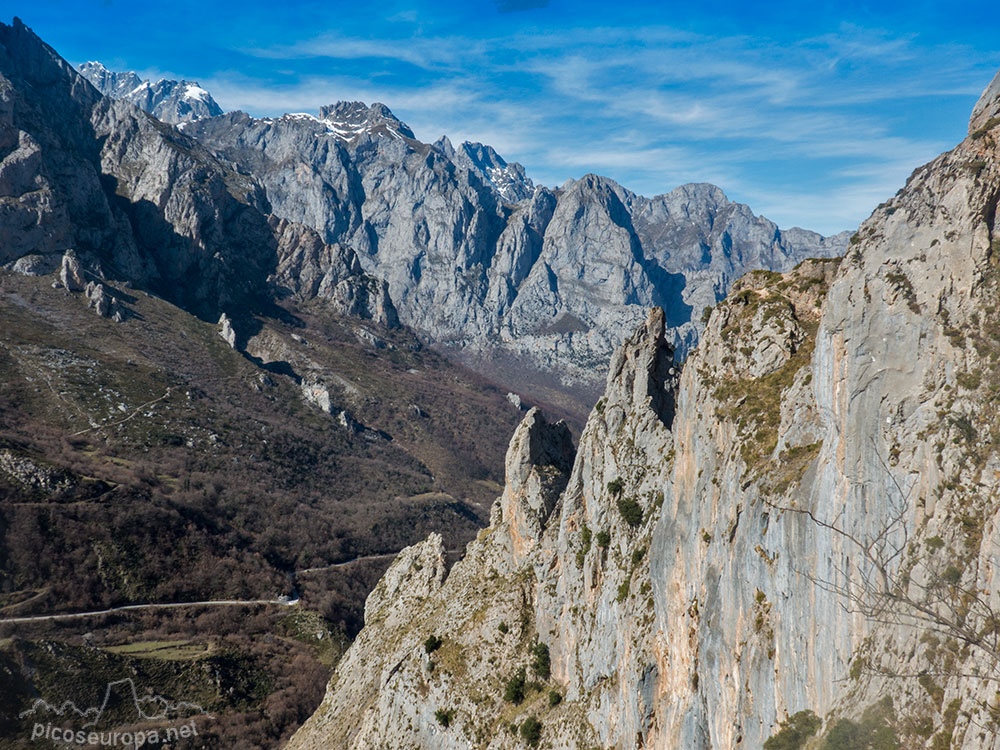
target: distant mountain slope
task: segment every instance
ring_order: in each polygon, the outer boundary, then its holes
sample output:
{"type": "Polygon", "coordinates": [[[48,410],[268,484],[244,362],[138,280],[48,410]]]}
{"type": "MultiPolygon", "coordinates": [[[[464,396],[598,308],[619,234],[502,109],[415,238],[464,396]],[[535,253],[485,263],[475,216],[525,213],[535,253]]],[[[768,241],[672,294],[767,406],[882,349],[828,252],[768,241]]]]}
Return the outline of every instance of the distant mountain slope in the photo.
{"type": "MultiPolygon", "coordinates": [[[[596,398],[611,351],[624,332],[638,324],[650,304],[665,308],[670,338],[683,356],[697,342],[703,310],[721,300],[734,280],[753,269],[786,271],[805,258],[843,255],[848,232],[828,238],[797,228],[784,231],[743,204],[732,203],[719,188],[708,184],[687,185],[652,199],[637,195],[606,178],[590,174],[555,189],[535,185],[520,164],[507,162],[489,145],[465,142],[455,148],[447,137],[425,144],[384,105],[353,101],[324,106],[316,114],[300,113],[257,119],[240,112],[197,111],[184,122],[184,132],[198,139],[218,158],[259,181],[275,215],[313,228],[326,242],[352,248],[367,273],[386,282],[402,322],[512,390],[560,404],[581,418],[596,398]]],[[[95,62],[80,68],[105,94],[128,99],[157,115],[147,95],[150,85],[131,73],[112,73],[95,62]]]]}
{"type": "Polygon", "coordinates": [[[160,79],[155,82],[143,80],[133,71],[112,72],[98,62],[87,62],[79,67],[79,73],[92,83],[105,96],[128,101],[164,122],[177,124],[222,114],[223,110],[209,93],[195,82],[160,79]]]}
{"type": "Polygon", "coordinates": [[[318,117],[300,114],[262,120],[237,112],[192,123],[185,130],[224,160],[260,179],[275,214],[312,227],[329,241],[353,247],[367,273],[387,281],[402,321],[466,361],[518,390],[539,393],[577,392],[577,409],[583,411],[592,403],[615,343],[641,320],[650,304],[665,308],[671,338],[683,353],[696,343],[702,311],[722,299],[733,280],[752,269],[787,270],[805,258],[843,255],[848,232],[828,238],[801,229],[782,230],[744,205],[731,202],[713,185],[687,185],[653,199],[635,195],[609,179],[589,174],[556,190],[534,185],[518,164],[508,164],[488,145],[463,143],[456,149],[445,137],[433,144],[423,143],[381,103],[368,108],[356,102],[323,107],[318,117]]]}
{"type": "MultiPolygon", "coordinates": [[[[270,215],[262,189],[252,177],[238,174],[191,139],[128,102],[104,97],[17,19],[0,28],[0,399],[0,595],[23,586],[53,587],[65,606],[88,607],[154,595],[218,594],[231,586],[288,586],[283,577],[292,570],[399,547],[422,524],[454,530],[456,543],[471,535],[482,519],[503,449],[494,425],[514,422],[519,413],[503,393],[424,347],[399,321],[384,282],[365,273],[351,247],[326,244],[314,230],[270,215]],[[167,501],[184,507],[161,518],[167,538],[197,537],[200,549],[154,555],[150,539],[124,531],[132,566],[145,571],[128,585],[107,578],[82,546],[66,542],[76,527],[101,536],[114,519],[167,501]],[[62,517],[37,528],[33,513],[82,494],[107,498],[72,521],[62,517]],[[262,519],[287,500],[289,528],[262,519]],[[44,551],[51,562],[29,572],[27,557],[44,551]],[[220,565],[228,572],[218,578],[201,574],[220,565]],[[32,476],[66,477],[38,486],[32,476]]],[[[52,610],[60,599],[38,598],[37,607],[52,610]]],[[[356,618],[356,600],[341,615],[356,618]]]]}

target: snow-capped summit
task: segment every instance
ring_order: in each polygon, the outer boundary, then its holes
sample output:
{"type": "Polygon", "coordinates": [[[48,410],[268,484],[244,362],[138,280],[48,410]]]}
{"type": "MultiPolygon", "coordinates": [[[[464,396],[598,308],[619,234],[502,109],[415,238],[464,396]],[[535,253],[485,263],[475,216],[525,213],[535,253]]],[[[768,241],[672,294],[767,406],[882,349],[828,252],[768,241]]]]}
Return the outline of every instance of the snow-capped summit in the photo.
{"type": "Polygon", "coordinates": [[[131,71],[119,72],[113,72],[99,62],[89,61],[80,66],[79,72],[93,84],[102,94],[116,98],[124,98],[132,91],[142,84],[142,79],[135,73],[131,71]]]}
{"type": "Polygon", "coordinates": [[[413,131],[404,123],[397,118],[386,105],[376,102],[369,106],[359,101],[342,101],[320,108],[319,119],[324,122],[333,133],[346,140],[350,140],[363,133],[374,135],[383,134],[391,137],[415,139],[413,131]]]}
{"type": "Polygon", "coordinates": [[[80,66],[79,72],[86,78],[104,95],[129,101],[163,121],[174,124],[220,115],[224,112],[208,91],[201,87],[196,82],[161,79],[155,82],[143,80],[133,71],[113,72],[100,63],[91,61],[80,66]]]}

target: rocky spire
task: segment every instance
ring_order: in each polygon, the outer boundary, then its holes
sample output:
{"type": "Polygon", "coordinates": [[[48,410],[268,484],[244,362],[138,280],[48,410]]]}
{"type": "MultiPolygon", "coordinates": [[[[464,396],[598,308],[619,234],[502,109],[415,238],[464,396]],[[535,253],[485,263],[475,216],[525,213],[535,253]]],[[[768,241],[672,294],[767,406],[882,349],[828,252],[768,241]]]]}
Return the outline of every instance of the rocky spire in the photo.
{"type": "Polygon", "coordinates": [[[503,495],[498,502],[499,518],[508,524],[515,559],[520,559],[540,539],[560,494],[567,484],[575,453],[570,432],[565,422],[549,423],[538,408],[532,408],[524,418],[512,437],[505,461],[506,483],[503,495]]]}
{"type": "Polygon", "coordinates": [[[987,122],[992,118],[1000,116],[1000,70],[983,92],[972,111],[969,124],[969,132],[971,133],[986,126],[987,122]]]}
{"type": "Polygon", "coordinates": [[[648,405],[664,425],[670,428],[674,414],[674,395],[680,373],[674,363],[674,348],[665,341],[665,321],[664,310],[655,306],[649,312],[645,322],[616,350],[610,365],[605,394],[605,408],[619,406],[623,411],[639,410],[648,405]]]}

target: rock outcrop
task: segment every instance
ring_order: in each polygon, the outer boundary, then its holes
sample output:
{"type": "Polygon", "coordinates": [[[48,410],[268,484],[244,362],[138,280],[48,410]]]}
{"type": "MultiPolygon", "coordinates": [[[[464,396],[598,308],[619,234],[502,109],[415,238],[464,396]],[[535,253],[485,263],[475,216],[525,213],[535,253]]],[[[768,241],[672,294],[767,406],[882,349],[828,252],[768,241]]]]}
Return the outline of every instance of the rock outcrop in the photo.
{"type": "Polygon", "coordinates": [[[225,313],[222,313],[218,319],[219,333],[220,337],[234,350],[238,349],[237,342],[237,335],[232,323],[232,319],[225,313]]]}
{"type": "Polygon", "coordinates": [[[83,291],[88,301],[88,307],[92,308],[99,316],[112,319],[116,322],[123,322],[127,315],[126,310],[114,294],[109,292],[103,283],[90,281],[83,291]]]}
{"type": "Polygon", "coordinates": [[[569,429],[563,422],[550,425],[536,407],[528,412],[515,432],[506,455],[505,466],[506,484],[503,495],[497,502],[492,515],[497,519],[505,519],[510,536],[512,558],[515,565],[527,555],[540,539],[558,499],[568,481],[575,451],[569,429]]]}
{"type": "Polygon", "coordinates": [[[69,291],[74,292],[82,292],[86,283],[81,265],[74,251],[71,249],[66,251],[62,257],[59,274],[59,280],[62,286],[69,291]]]}
{"type": "MultiPolygon", "coordinates": [[[[825,747],[996,747],[995,678],[1000,652],[996,628],[1000,589],[995,550],[1000,542],[1000,423],[995,406],[1000,375],[1000,281],[996,219],[1000,192],[1000,123],[977,125],[989,105],[978,106],[968,140],[912,174],[905,187],[861,226],[844,261],[809,261],[787,273],[750,273],[710,315],[704,337],[678,378],[659,311],[650,316],[614,357],[605,392],[587,421],[565,489],[553,505],[543,486],[522,479],[546,468],[515,460],[492,520],[442,582],[418,587],[403,607],[381,606],[334,674],[322,706],[292,740],[291,748],[516,748],[536,734],[550,748],[759,748],[777,732],[792,746],[786,720],[820,735],[825,747]],[[525,529],[519,509],[551,507],[538,529],[525,529]]],[[[419,547],[394,565],[395,581],[420,574],[419,547]]],[[[511,455],[524,457],[524,439],[541,423],[530,413],[512,442],[511,455]]]]}
{"type": "Polygon", "coordinates": [[[970,134],[981,130],[985,132],[990,129],[989,124],[990,120],[1000,117],[1000,71],[998,73],[984,91],[974,107],[970,120],[968,129],[970,134]]]}

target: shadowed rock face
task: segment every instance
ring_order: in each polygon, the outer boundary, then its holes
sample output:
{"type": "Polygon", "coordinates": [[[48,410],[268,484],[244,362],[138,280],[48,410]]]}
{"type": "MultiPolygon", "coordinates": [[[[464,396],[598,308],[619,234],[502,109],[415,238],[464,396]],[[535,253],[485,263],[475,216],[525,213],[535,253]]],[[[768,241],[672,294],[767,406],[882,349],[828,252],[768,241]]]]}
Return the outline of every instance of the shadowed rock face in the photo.
{"type": "Polygon", "coordinates": [[[81,263],[97,277],[107,274],[149,286],[192,309],[216,318],[220,308],[242,305],[259,296],[274,260],[274,240],[261,209],[266,205],[263,193],[253,181],[229,171],[197,144],[124,101],[105,98],[16,18],[12,26],[0,26],[0,190],[4,197],[2,264],[26,255],[61,255],[69,248],[75,249],[81,263]]]}
{"type": "Polygon", "coordinates": [[[569,428],[564,422],[548,423],[536,407],[528,412],[515,432],[506,455],[505,468],[506,485],[504,493],[495,508],[494,517],[503,519],[510,530],[512,552],[515,560],[521,560],[538,542],[560,495],[567,485],[575,453],[569,428]]]}
{"type": "MultiPolygon", "coordinates": [[[[374,320],[393,328],[399,321],[385,283],[365,274],[353,249],[325,244],[315,231],[286,220],[270,219],[264,191],[253,178],[235,173],[190,138],[141,111],[125,96],[115,99],[102,96],[17,19],[12,26],[0,26],[0,193],[4,199],[0,224],[0,263],[13,265],[26,256],[33,261],[22,269],[53,270],[62,260],[61,283],[71,291],[82,291],[88,280],[119,279],[149,288],[209,319],[217,320],[220,312],[266,304],[276,283],[285,292],[326,300],[337,313],[374,320]]],[[[126,74],[113,74],[94,64],[86,70],[106,90],[117,96],[134,81],[126,74]]],[[[100,311],[108,305],[91,301],[100,311]]]]}
{"type": "Polygon", "coordinates": [[[566,487],[534,534],[525,534],[520,508],[548,507],[543,488],[519,480],[544,467],[525,470],[527,419],[515,434],[510,453],[519,458],[490,522],[436,592],[426,594],[402,628],[381,619],[367,626],[335,673],[321,708],[292,740],[291,748],[517,748],[521,740],[507,728],[536,715],[548,747],[760,748],[788,716],[807,709],[822,717],[820,734],[877,731],[890,746],[923,747],[931,740],[970,750],[996,747],[990,721],[995,697],[992,619],[1000,604],[995,551],[1000,540],[1000,430],[995,389],[1000,376],[1000,282],[996,218],[1000,193],[1000,122],[979,124],[991,105],[979,103],[968,140],[912,174],[906,186],[863,224],[844,261],[811,261],[786,274],[758,273],[744,277],[710,316],[703,339],[677,379],[663,335],[664,314],[654,310],[614,356],[605,392],[587,421],[566,487]],[[875,595],[857,564],[862,551],[851,539],[903,545],[888,561],[892,598],[867,618],[859,595],[875,595]],[[552,675],[518,705],[503,699],[506,683],[523,666],[531,679],[535,640],[547,645],[552,675]],[[963,592],[977,592],[947,625],[904,601],[923,596],[946,617],[963,592]],[[444,642],[434,671],[418,646],[421,633],[436,633],[444,642]],[[382,684],[351,693],[359,676],[375,671],[382,684]],[[446,733],[433,714],[438,708],[454,712],[446,733]],[[553,707],[545,697],[551,688],[563,698],[553,707]]]}

